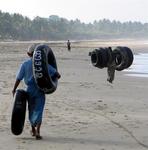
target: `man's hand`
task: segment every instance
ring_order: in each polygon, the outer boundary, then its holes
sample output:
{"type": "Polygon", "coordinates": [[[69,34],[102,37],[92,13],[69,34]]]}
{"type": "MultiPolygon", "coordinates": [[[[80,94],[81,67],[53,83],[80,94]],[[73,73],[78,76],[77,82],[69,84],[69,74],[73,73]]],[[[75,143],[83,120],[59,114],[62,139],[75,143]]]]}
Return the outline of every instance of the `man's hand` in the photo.
{"type": "Polygon", "coordinates": [[[56,76],[59,80],[61,77],[61,76],[59,72],[56,72],[55,74],[55,78],[56,76]]]}

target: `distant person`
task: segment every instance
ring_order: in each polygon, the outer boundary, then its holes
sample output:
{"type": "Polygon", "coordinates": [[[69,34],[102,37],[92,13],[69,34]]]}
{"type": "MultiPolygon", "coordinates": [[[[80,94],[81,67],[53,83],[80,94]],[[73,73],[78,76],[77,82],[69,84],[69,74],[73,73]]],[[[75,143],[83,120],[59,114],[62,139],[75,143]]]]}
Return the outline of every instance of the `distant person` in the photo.
{"type": "Polygon", "coordinates": [[[69,52],[71,49],[71,44],[69,40],[67,42],[67,48],[69,52]]]}

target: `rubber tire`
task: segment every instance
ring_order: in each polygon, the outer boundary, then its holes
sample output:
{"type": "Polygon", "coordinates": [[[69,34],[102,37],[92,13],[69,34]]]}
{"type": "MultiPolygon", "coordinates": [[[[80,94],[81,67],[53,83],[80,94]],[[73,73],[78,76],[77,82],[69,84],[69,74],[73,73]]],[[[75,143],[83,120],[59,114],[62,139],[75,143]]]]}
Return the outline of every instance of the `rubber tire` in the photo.
{"type": "Polygon", "coordinates": [[[113,52],[115,56],[115,60],[118,56],[119,57],[118,62],[116,66],[116,70],[119,71],[121,71],[131,66],[132,63],[134,58],[133,55],[132,50],[127,47],[121,47],[119,46],[115,48],[113,52]]]}
{"type": "Polygon", "coordinates": [[[57,65],[55,57],[51,48],[46,45],[40,45],[38,46],[37,46],[34,52],[33,57],[33,73],[35,80],[36,83],[39,88],[43,91],[44,91],[45,94],[50,94],[52,93],[57,89],[58,79],[54,77],[50,77],[50,74],[48,72],[48,64],[49,64],[55,68],[57,71],[57,65]]]}
{"type": "Polygon", "coordinates": [[[133,62],[134,58],[134,57],[133,53],[131,49],[127,47],[123,47],[126,51],[129,59],[127,64],[126,67],[127,68],[131,66],[133,62]]]}
{"type": "Polygon", "coordinates": [[[11,130],[14,135],[20,135],[22,133],[24,126],[25,121],[26,109],[27,93],[23,90],[20,89],[16,91],[14,104],[12,112],[11,121],[11,130]]]}
{"type": "Polygon", "coordinates": [[[93,65],[94,66],[100,68],[100,69],[104,68],[103,64],[102,55],[101,57],[101,52],[97,49],[95,49],[91,54],[91,61],[93,65]]]}
{"type": "Polygon", "coordinates": [[[93,65],[93,66],[97,67],[101,69],[105,67],[107,67],[107,66],[110,60],[111,62],[112,60],[113,59],[109,57],[111,57],[109,53],[109,51],[112,49],[108,48],[104,48],[100,47],[101,48],[96,49],[92,52],[90,53],[91,57],[91,61],[93,65]]]}

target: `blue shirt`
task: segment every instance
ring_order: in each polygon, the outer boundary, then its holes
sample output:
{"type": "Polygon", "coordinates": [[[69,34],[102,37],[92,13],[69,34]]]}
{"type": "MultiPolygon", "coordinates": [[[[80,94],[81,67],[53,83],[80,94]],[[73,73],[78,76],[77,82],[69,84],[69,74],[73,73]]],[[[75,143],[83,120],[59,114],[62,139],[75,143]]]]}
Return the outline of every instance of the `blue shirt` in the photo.
{"type": "MultiPolygon", "coordinates": [[[[35,92],[36,94],[39,90],[39,87],[38,89],[36,82],[35,84],[35,80],[33,76],[32,60],[33,59],[29,59],[27,60],[21,65],[16,78],[18,80],[23,80],[23,78],[25,83],[28,87],[27,86],[27,91],[31,91],[29,92],[33,93],[35,92]]],[[[51,77],[56,73],[56,69],[54,68],[50,65],[48,65],[48,69],[49,73],[51,76],[51,77]]]]}

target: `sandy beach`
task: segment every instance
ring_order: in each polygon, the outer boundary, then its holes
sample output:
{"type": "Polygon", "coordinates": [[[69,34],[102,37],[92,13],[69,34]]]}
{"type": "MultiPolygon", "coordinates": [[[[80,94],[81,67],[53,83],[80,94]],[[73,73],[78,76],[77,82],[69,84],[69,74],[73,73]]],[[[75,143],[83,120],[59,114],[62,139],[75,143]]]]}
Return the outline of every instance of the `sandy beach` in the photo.
{"type": "MultiPolygon", "coordinates": [[[[59,82],[56,92],[50,95],[46,95],[46,102],[41,133],[43,140],[37,140],[30,135],[30,126],[28,120],[28,114],[26,114],[26,119],[24,129],[22,134],[18,136],[13,135],[11,132],[11,116],[14,100],[11,93],[17,71],[21,62],[27,58],[26,51],[31,42],[0,42],[0,63],[1,61],[0,70],[0,95],[1,99],[0,106],[0,150],[83,150],[81,149],[90,150],[143,150],[148,149],[148,78],[133,77],[127,76],[125,71],[116,71],[115,79],[112,85],[106,81],[107,77],[106,68],[102,69],[99,69],[92,66],[88,53],[95,48],[107,46],[127,46],[131,48],[134,54],[141,52],[146,54],[148,51],[148,41],[122,40],[114,40],[107,41],[79,41],[72,43],[72,47],[71,52],[68,51],[64,42],[54,42],[48,44],[52,49],[57,59],[58,69],[62,76],[59,82]]],[[[26,86],[22,83],[18,88],[23,88],[26,86]]]]}

